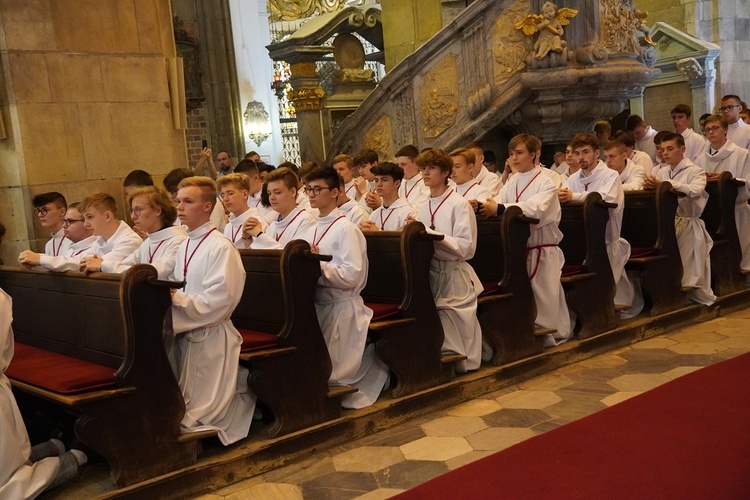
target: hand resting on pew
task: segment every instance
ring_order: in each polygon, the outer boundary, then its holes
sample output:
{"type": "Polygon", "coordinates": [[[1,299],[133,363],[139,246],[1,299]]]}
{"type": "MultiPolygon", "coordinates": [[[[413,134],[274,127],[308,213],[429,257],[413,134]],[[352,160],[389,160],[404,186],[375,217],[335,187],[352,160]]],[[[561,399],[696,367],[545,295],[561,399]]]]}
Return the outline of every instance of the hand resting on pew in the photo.
{"type": "Polygon", "coordinates": [[[558,198],[561,203],[565,203],[569,202],[573,200],[573,194],[571,190],[567,188],[562,188],[558,189],[558,198]]]}
{"type": "Polygon", "coordinates": [[[20,266],[24,269],[30,269],[40,264],[40,255],[30,250],[23,250],[19,255],[18,259],[20,266]]]}
{"type": "Polygon", "coordinates": [[[650,175],[646,175],[646,177],[644,181],[644,189],[647,190],[655,190],[662,181],[661,181],[654,176],[650,175]]]}
{"type": "Polygon", "coordinates": [[[103,260],[104,259],[100,256],[93,255],[82,258],[80,264],[80,271],[85,273],[100,272],[103,260]]]}
{"type": "Polygon", "coordinates": [[[707,181],[708,180],[716,180],[720,177],[722,172],[706,172],[707,181]]]}
{"type": "Polygon", "coordinates": [[[359,229],[364,232],[367,231],[378,231],[380,230],[374,222],[369,220],[365,220],[359,224],[359,229]]]}

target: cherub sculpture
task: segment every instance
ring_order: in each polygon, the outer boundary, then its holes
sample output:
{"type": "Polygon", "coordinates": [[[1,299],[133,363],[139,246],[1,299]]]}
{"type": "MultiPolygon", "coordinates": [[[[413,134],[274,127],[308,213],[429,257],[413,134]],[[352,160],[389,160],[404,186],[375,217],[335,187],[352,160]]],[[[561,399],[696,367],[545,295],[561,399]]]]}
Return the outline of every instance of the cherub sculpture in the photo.
{"type": "Polygon", "coordinates": [[[558,52],[562,52],[566,46],[566,42],[562,39],[564,33],[563,26],[570,25],[570,18],[574,17],[578,14],[578,10],[567,8],[559,8],[553,3],[548,1],[542,7],[542,14],[529,14],[514,24],[515,28],[523,31],[525,35],[530,36],[538,32],[539,35],[534,45],[535,57],[542,60],[550,51],[558,52]]]}

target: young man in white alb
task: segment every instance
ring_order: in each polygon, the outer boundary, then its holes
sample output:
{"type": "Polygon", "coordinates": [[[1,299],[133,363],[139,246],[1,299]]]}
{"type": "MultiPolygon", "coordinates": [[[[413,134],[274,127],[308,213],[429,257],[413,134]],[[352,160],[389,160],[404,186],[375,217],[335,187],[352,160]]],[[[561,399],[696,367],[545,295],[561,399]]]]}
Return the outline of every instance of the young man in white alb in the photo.
{"type": "Polygon", "coordinates": [[[403,170],[393,163],[383,162],[372,168],[377,194],[382,200],[382,205],[373,211],[368,220],[360,223],[359,228],[363,231],[400,231],[406,223],[408,218],[416,216],[416,210],[403,198],[399,196],[399,187],[403,177],[403,170]]]}
{"type": "Polygon", "coordinates": [[[172,225],[177,213],[174,205],[166,192],[153,186],[132,189],[129,196],[132,218],[137,229],[147,236],[138,249],[120,262],[109,260],[105,261],[100,255],[87,258],[86,271],[91,272],[101,271],[111,273],[123,273],[129,268],[137,264],[149,264],[155,267],[158,273],[159,279],[167,280],[173,274],[178,246],[186,239],[186,232],[184,226],[178,225],[172,225]]]}
{"type": "Polygon", "coordinates": [[[45,244],[45,254],[54,257],[65,255],[71,243],[64,235],[63,226],[63,220],[66,214],[67,204],[63,195],[57,192],[50,192],[37,195],[33,198],[32,203],[34,207],[34,212],[38,217],[42,227],[50,233],[51,237],[49,241],[45,244]]]}
{"type": "Polygon", "coordinates": [[[296,239],[303,239],[307,233],[316,223],[315,217],[297,204],[298,177],[290,169],[281,167],[269,173],[266,179],[266,183],[269,201],[272,209],[279,214],[264,231],[258,221],[252,218],[245,222],[243,229],[244,237],[252,241],[250,248],[257,249],[281,249],[289,242],[296,239]]]}
{"type": "Polygon", "coordinates": [[[65,219],[63,219],[63,229],[65,237],[72,242],[65,254],[54,257],[46,254],[41,254],[26,250],[20,253],[19,260],[21,267],[28,269],[36,266],[40,266],[47,270],[59,272],[79,270],[81,258],[98,238],[92,235],[92,231],[84,225],[84,219],[79,210],[80,203],[73,203],[68,206],[65,219]]]}
{"type": "Polygon", "coordinates": [[[713,245],[712,239],[705,228],[705,223],[700,218],[709,197],[705,190],[707,173],[684,157],[685,146],[683,137],[678,134],[670,134],[661,141],[661,153],[666,165],[660,169],[657,176],[646,176],[645,189],[655,189],[662,181],[668,181],[674,189],[687,195],[679,198],[675,224],[675,229],[683,266],[682,286],[691,288],[687,295],[692,301],[706,305],[714,304],[716,298],[711,288],[710,251],[713,245]]]}
{"type": "Polygon", "coordinates": [[[509,146],[509,161],[517,172],[503,187],[498,196],[472,203],[485,216],[502,215],[507,207],[516,205],[522,209],[525,216],[539,219],[539,223],[531,226],[531,232],[527,245],[527,268],[537,307],[536,326],[557,330],[554,334],[549,334],[545,339],[545,346],[552,346],[563,343],[572,336],[574,323],[569,313],[561,280],[561,273],[564,262],[564,255],[558,245],[563,236],[558,226],[561,218],[561,209],[557,194],[557,188],[552,180],[543,174],[542,168],[536,164],[541,153],[541,143],[538,138],[524,133],[511,139],[509,146]]]}
{"type": "Polygon", "coordinates": [[[355,168],[353,159],[350,155],[343,154],[335,156],[331,164],[338,174],[342,179],[344,184],[343,189],[343,194],[350,199],[356,200],[358,192],[354,177],[355,179],[355,168]]]}
{"type": "Polygon", "coordinates": [[[219,438],[224,445],[233,443],[247,436],[254,412],[256,397],[248,388],[248,370],[238,364],[242,338],[229,318],[241,299],[244,286],[245,273],[239,254],[233,244],[217,230],[209,220],[216,200],[216,185],[213,180],[203,177],[192,177],[182,180],[178,188],[178,217],[187,230],[187,238],[178,249],[173,279],[184,283],[180,290],[173,290],[170,317],[166,329],[167,347],[186,405],[186,412],[181,423],[185,431],[217,430],[219,438]]]}
{"type": "Polygon", "coordinates": [[[747,201],[750,197],[750,152],[737,146],[727,138],[728,124],[722,116],[713,115],[706,119],[705,130],[709,142],[709,146],[702,156],[698,158],[696,164],[705,170],[709,180],[716,178],[724,171],[729,171],[737,179],[745,182],[745,186],[739,186],[737,198],[735,204],[735,220],[742,251],[741,270],[750,272],[750,206],[747,201]]]}
{"type": "Polygon", "coordinates": [[[240,173],[226,174],[217,181],[217,185],[220,191],[220,199],[225,208],[230,214],[228,222],[222,233],[239,249],[245,249],[250,248],[251,241],[243,236],[243,226],[246,221],[251,218],[255,219],[260,223],[262,227],[267,227],[267,222],[259,214],[258,210],[254,207],[250,207],[247,202],[249,194],[249,184],[248,177],[240,173]]]}
{"type": "Polygon", "coordinates": [[[356,226],[365,221],[368,220],[370,213],[361,205],[356,201],[347,196],[344,182],[342,177],[342,182],[338,198],[338,207],[351,222],[356,226]]]}
{"type": "Polygon", "coordinates": [[[706,147],[707,143],[706,139],[702,135],[695,132],[689,126],[692,114],[692,109],[687,104],[679,104],[671,110],[671,117],[675,132],[683,136],[686,147],[685,157],[694,162],[702,154],[706,147]]]}
{"type": "Polygon", "coordinates": [[[333,256],[330,262],[321,262],[321,277],[316,290],[315,303],[319,324],[327,345],[332,365],[329,383],[355,386],[358,391],[343,398],[342,405],[346,408],[362,408],[375,403],[388,378],[388,369],[375,353],[374,344],[366,345],[369,324],[373,314],[372,310],[366,307],[360,293],[367,283],[368,267],[366,240],[360,230],[346,218],[337,206],[342,180],[333,168],[325,167],[312,171],[305,179],[305,190],[310,199],[311,206],[319,211],[317,223],[305,238],[310,243],[312,252],[333,256]]]}
{"type": "Polygon", "coordinates": [[[423,182],[430,190],[430,198],[419,208],[417,219],[424,224],[429,232],[444,235],[443,240],[434,242],[435,252],[430,267],[430,282],[444,333],[443,352],[451,352],[466,356],[465,360],[457,362],[455,368],[459,373],[478,369],[481,363],[482,335],[477,316],[477,296],[484,290],[478,277],[467,261],[473,257],[476,249],[477,231],[476,217],[470,203],[447,184],[453,168],[453,161],[450,156],[441,150],[433,149],[419,155],[416,161],[422,173],[423,182]]]}
{"type": "Polygon", "coordinates": [[[80,271],[87,271],[88,260],[97,261],[97,257],[104,261],[120,262],[138,249],[143,242],[140,236],[133,231],[124,221],[118,219],[116,215],[117,211],[114,198],[110,195],[103,193],[99,193],[85,199],[81,204],[81,211],[85,220],[84,225],[91,230],[93,235],[98,237],[87,251],[83,253],[80,263],[80,271]]]}
{"type": "Polygon", "coordinates": [[[489,190],[478,182],[473,175],[473,167],[475,163],[474,153],[470,150],[464,148],[460,148],[451,152],[450,155],[453,162],[452,179],[455,183],[455,191],[468,200],[483,200],[490,197],[489,190]]]}
{"type": "Polygon", "coordinates": [[[631,191],[642,190],[646,173],[643,168],[635,164],[628,158],[627,147],[617,139],[615,139],[604,146],[604,157],[607,167],[618,173],[623,186],[623,191],[631,191]]]}
{"type": "Polygon", "coordinates": [[[356,198],[359,204],[365,208],[369,214],[375,209],[379,207],[382,201],[376,192],[375,185],[375,177],[371,169],[379,164],[378,153],[371,149],[365,149],[358,154],[352,159],[355,167],[359,173],[359,177],[354,178],[354,182],[357,190],[356,198]]]}
{"type": "Polygon", "coordinates": [[[415,210],[419,210],[422,204],[427,200],[430,195],[430,189],[424,185],[421,172],[415,162],[415,160],[419,154],[418,149],[412,145],[408,145],[401,148],[395,155],[396,163],[404,172],[404,177],[399,187],[399,196],[405,199],[415,210]]]}
{"type": "Polygon", "coordinates": [[[628,306],[628,308],[620,312],[621,317],[626,318],[637,316],[644,307],[640,294],[636,294],[634,288],[627,275],[624,268],[630,256],[630,244],[620,236],[624,206],[624,191],[619,174],[605,165],[599,158],[600,154],[598,141],[593,134],[577,134],[570,143],[581,168],[578,172],[567,179],[558,194],[561,203],[577,200],[584,200],[590,192],[599,192],[605,202],[613,203],[617,206],[609,209],[609,219],[606,229],[606,242],[608,256],[616,287],[615,304],[628,306]]]}
{"type": "MultiPolygon", "coordinates": [[[[177,187],[182,180],[195,175],[188,169],[184,168],[177,168],[168,172],[164,178],[163,183],[165,190],[176,207],[177,204],[177,187]]],[[[211,221],[219,231],[223,231],[227,223],[227,219],[223,205],[215,202],[213,211],[211,215],[211,221]]],[[[173,224],[177,225],[181,224],[178,217],[173,224]]]]}
{"type": "Polygon", "coordinates": [[[626,120],[626,130],[631,133],[635,141],[635,149],[643,152],[649,155],[653,164],[658,164],[656,153],[656,147],[653,140],[656,131],[649,125],[638,115],[630,115],[626,120]]]}
{"type": "Polygon", "coordinates": [[[750,149],[750,124],[745,123],[740,116],[742,109],[742,101],[737,95],[727,95],[722,98],[719,110],[722,115],[726,120],[728,125],[728,131],[727,138],[740,147],[746,149],[750,149]]]}
{"type": "Polygon", "coordinates": [[[247,199],[247,205],[257,211],[265,228],[278,215],[271,207],[263,203],[262,194],[263,183],[258,166],[250,160],[243,160],[235,167],[234,172],[246,176],[248,183],[249,193],[247,199]]]}
{"type": "Polygon", "coordinates": [[[495,196],[498,194],[501,187],[501,182],[497,175],[490,173],[483,164],[484,158],[484,148],[477,142],[473,142],[463,147],[473,153],[475,157],[475,160],[472,172],[475,179],[480,185],[488,190],[491,196],[495,196]]]}

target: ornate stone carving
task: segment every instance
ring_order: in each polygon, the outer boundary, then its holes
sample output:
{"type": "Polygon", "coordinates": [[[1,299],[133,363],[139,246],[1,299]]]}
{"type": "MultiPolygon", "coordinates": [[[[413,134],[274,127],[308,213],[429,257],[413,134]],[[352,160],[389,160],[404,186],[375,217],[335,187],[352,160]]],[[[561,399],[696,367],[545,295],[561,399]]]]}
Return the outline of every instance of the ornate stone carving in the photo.
{"type": "Polygon", "coordinates": [[[335,11],[341,8],[346,2],[346,0],[268,0],[268,6],[271,16],[272,21],[291,21],[310,17],[335,11]]]}
{"type": "Polygon", "coordinates": [[[287,97],[292,103],[297,112],[303,111],[320,110],[322,101],[325,96],[325,91],[321,88],[309,88],[293,89],[287,93],[287,97]]]}
{"type": "Polygon", "coordinates": [[[494,77],[496,84],[501,84],[526,67],[526,60],[531,52],[531,41],[520,31],[514,28],[514,24],[530,10],[529,0],[519,0],[497,18],[492,36],[493,53],[495,62],[494,77]]]}
{"type": "Polygon", "coordinates": [[[547,56],[550,51],[561,53],[567,44],[562,38],[564,34],[563,26],[570,25],[570,19],[578,14],[577,10],[563,7],[558,9],[556,5],[548,0],[542,7],[542,14],[528,14],[522,19],[515,23],[515,28],[523,31],[524,35],[531,36],[538,32],[538,36],[534,44],[535,58],[541,59],[547,56]]]}
{"type": "Polygon", "coordinates": [[[455,124],[459,106],[456,55],[449,55],[429,71],[424,77],[424,81],[420,89],[420,100],[423,122],[424,139],[432,139],[437,137],[450,127],[455,124]]]}
{"type": "Polygon", "coordinates": [[[600,0],[600,15],[602,44],[610,53],[628,53],[641,54],[641,49],[638,33],[642,23],[634,10],[632,0],[600,0]]]}
{"type": "Polygon", "coordinates": [[[367,148],[375,150],[381,160],[392,160],[394,151],[391,130],[391,125],[389,115],[382,115],[376,122],[367,132],[364,137],[363,148],[367,148]]]}
{"type": "Polygon", "coordinates": [[[399,117],[393,125],[393,140],[395,141],[396,149],[407,144],[412,144],[416,142],[416,135],[414,130],[413,115],[413,86],[407,81],[393,92],[393,97],[390,108],[393,115],[399,117]]]}
{"type": "Polygon", "coordinates": [[[704,70],[701,66],[699,62],[694,58],[690,57],[691,58],[684,58],[677,61],[676,65],[677,69],[681,72],[686,79],[690,81],[696,80],[704,76],[704,70]]]}
{"type": "Polygon", "coordinates": [[[333,78],[335,82],[374,82],[374,71],[370,69],[365,69],[365,53],[363,45],[357,37],[347,32],[337,35],[333,43],[334,50],[333,52],[334,58],[340,69],[333,72],[333,78]]]}

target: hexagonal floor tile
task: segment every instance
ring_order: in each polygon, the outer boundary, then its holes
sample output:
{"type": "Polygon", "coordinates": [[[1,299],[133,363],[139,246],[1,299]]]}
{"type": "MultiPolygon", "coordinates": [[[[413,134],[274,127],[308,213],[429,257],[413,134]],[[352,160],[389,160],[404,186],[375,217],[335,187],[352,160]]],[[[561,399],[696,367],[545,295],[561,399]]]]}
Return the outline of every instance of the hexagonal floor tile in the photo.
{"type": "Polygon", "coordinates": [[[750,337],[750,324],[743,326],[731,326],[723,327],[717,330],[717,332],[726,337],[750,337]]]}
{"type": "Polygon", "coordinates": [[[711,332],[701,332],[679,331],[667,335],[668,338],[681,343],[714,343],[727,338],[717,331],[711,332]]]}
{"type": "Polygon", "coordinates": [[[445,463],[436,461],[414,460],[408,460],[384,469],[374,474],[374,476],[380,487],[406,489],[413,487],[448,471],[449,469],[445,463]]]}
{"type": "Polygon", "coordinates": [[[446,416],[422,425],[422,427],[428,436],[464,437],[480,431],[487,427],[486,423],[479,417],[464,417],[446,416]]]}
{"type": "Polygon", "coordinates": [[[596,356],[579,362],[580,365],[586,368],[602,369],[611,368],[615,368],[624,364],[628,361],[619,356],[607,354],[602,355],[596,356]]]}
{"type": "Polygon", "coordinates": [[[631,398],[640,394],[642,394],[642,391],[622,391],[606,397],[601,400],[604,404],[608,406],[612,406],[616,404],[631,398]]]}
{"type": "Polygon", "coordinates": [[[414,460],[446,461],[473,450],[466,439],[458,437],[441,437],[429,436],[401,446],[400,449],[406,459],[414,460]]]}
{"type": "Polygon", "coordinates": [[[670,380],[662,374],[629,374],[627,375],[623,375],[610,381],[609,384],[621,391],[629,392],[632,391],[648,391],[670,380]]]}
{"type": "Polygon", "coordinates": [[[445,464],[449,470],[454,470],[458,468],[486,457],[495,453],[495,451],[487,450],[483,451],[472,451],[459,456],[455,458],[445,462],[445,464]]]}
{"type": "Polygon", "coordinates": [[[481,399],[475,399],[448,409],[445,413],[447,415],[459,417],[480,417],[492,413],[501,409],[501,406],[495,400],[481,399]]]}
{"type": "Polygon", "coordinates": [[[405,460],[405,458],[398,447],[388,447],[362,446],[332,457],[332,459],[335,469],[339,471],[352,472],[376,472],[382,469],[405,460]]]}
{"type": "Polygon", "coordinates": [[[656,337],[632,345],[632,349],[659,349],[664,348],[677,343],[677,341],[664,337],[656,337]]]}
{"type": "Polygon", "coordinates": [[[518,384],[519,389],[534,391],[553,391],[567,386],[574,382],[566,375],[560,372],[560,370],[556,370],[556,371],[527,380],[518,384]]]}
{"type": "Polygon", "coordinates": [[[531,429],[519,428],[488,428],[467,438],[474,450],[481,451],[488,451],[486,450],[498,451],[502,450],[536,435],[531,429]]]}
{"type": "Polygon", "coordinates": [[[323,476],[318,477],[301,485],[304,498],[351,498],[365,494],[378,488],[378,484],[373,474],[369,473],[347,472],[334,472],[323,476]]]}
{"type": "Polygon", "coordinates": [[[283,483],[261,483],[253,486],[245,490],[223,497],[224,499],[239,500],[303,500],[302,488],[298,485],[283,483]]]}
{"type": "Polygon", "coordinates": [[[486,424],[492,427],[515,427],[530,428],[550,419],[550,416],[542,410],[534,409],[504,409],[483,417],[482,418],[486,424]]]}
{"type": "Polygon", "coordinates": [[[672,380],[693,372],[703,368],[702,366],[682,366],[675,368],[663,373],[664,376],[672,380]]]}
{"type": "Polygon", "coordinates": [[[504,408],[523,409],[542,409],[559,402],[562,399],[552,391],[542,391],[520,390],[513,393],[508,394],[497,399],[498,403],[504,408]]]}
{"type": "Polygon", "coordinates": [[[678,354],[715,354],[728,348],[722,344],[711,342],[712,343],[695,342],[684,342],[666,348],[678,354]]]}
{"type": "Polygon", "coordinates": [[[742,337],[734,337],[726,338],[718,343],[729,348],[740,349],[750,349],[750,336],[742,337]]]}

